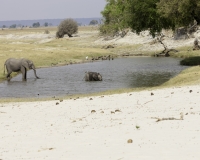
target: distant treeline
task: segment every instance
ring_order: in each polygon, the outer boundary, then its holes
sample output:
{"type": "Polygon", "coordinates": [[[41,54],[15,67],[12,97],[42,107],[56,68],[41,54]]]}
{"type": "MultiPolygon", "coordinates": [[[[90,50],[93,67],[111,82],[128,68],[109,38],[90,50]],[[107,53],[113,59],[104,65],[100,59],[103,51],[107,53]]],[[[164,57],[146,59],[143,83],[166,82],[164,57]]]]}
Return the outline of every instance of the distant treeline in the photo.
{"type": "MultiPolygon", "coordinates": [[[[34,27],[47,26],[45,27],[50,26],[58,26],[62,20],[65,20],[63,19],[44,19],[42,20],[21,20],[5,21],[0,21],[0,28],[15,28],[22,27],[20,28],[25,27],[34,27]]],[[[74,18],[74,19],[78,24],[79,26],[92,25],[100,24],[101,22],[101,18],[74,18]]]]}

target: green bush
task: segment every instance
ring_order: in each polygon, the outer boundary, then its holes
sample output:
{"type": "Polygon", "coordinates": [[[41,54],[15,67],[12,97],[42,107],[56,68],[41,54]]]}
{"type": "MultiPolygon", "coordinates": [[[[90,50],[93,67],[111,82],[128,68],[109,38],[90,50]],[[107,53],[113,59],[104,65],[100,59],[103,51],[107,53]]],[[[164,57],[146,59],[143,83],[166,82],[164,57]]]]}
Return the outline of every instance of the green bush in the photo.
{"type": "Polygon", "coordinates": [[[182,60],[180,62],[181,65],[192,66],[200,65],[200,56],[197,56],[193,57],[189,57],[182,60]]]}

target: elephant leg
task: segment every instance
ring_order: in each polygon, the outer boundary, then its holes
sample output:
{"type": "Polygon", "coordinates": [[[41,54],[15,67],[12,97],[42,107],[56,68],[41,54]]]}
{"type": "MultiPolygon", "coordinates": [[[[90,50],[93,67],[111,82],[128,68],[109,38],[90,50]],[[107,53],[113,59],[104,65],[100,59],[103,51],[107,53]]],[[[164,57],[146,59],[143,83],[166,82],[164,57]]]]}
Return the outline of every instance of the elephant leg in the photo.
{"type": "Polygon", "coordinates": [[[10,74],[13,72],[9,72],[6,77],[9,82],[11,78],[12,78],[10,74]]]}
{"type": "Polygon", "coordinates": [[[27,71],[25,67],[21,67],[22,76],[22,80],[25,81],[26,81],[26,79],[27,71]]]}
{"type": "Polygon", "coordinates": [[[6,67],[7,69],[7,73],[6,77],[9,82],[11,78],[12,69],[11,71],[10,69],[6,67]]]}

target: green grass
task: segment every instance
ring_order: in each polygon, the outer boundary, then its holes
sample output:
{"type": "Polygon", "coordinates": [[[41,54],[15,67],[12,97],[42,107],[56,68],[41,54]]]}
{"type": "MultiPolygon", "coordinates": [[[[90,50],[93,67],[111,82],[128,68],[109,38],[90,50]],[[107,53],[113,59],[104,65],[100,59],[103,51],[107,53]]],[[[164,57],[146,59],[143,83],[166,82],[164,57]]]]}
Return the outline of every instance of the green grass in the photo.
{"type": "Polygon", "coordinates": [[[184,70],[179,74],[175,77],[171,79],[162,85],[162,87],[168,87],[177,86],[192,85],[199,84],[200,82],[200,67],[198,66],[193,66],[195,67],[191,67],[184,70]]]}

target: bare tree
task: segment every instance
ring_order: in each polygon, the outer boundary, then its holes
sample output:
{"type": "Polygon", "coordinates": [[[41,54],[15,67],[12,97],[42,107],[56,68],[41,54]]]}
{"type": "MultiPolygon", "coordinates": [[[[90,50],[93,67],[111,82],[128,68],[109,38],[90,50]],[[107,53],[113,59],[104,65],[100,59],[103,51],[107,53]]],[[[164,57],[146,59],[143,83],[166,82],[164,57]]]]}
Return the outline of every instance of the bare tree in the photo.
{"type": "Polygon", "coordinates": [[[178,50],[173,49],[169,49],[163,42],[165,35],[161,34],[159,34],[161,35],[157,37],[157,41],[163,45],[164,49],[162,52],[155,54],[156,57],[162,56],[169,57],[170,56],[169,52],[178,52],[178,50]]]}

